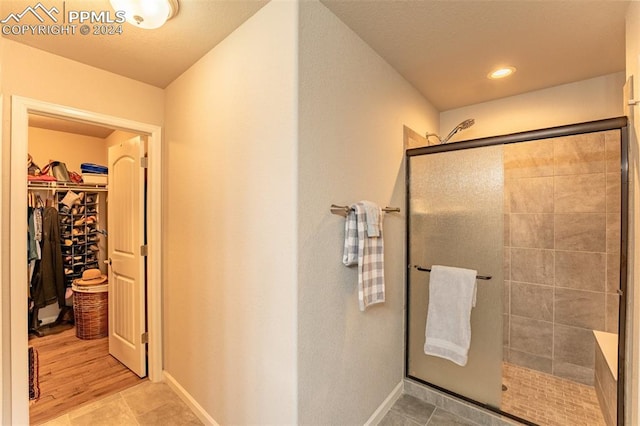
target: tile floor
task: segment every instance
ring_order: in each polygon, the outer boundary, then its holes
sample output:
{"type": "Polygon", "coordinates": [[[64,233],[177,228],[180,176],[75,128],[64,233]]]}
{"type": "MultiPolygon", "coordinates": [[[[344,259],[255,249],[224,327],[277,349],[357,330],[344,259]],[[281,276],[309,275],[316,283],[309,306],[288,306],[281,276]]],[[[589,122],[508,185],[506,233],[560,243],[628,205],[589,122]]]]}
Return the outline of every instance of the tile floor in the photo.
{"type": "Polygon", "coordinates": [[[503,392],[502,410],[543,426],[570,426],[577,425],[604,426],[605,422],[596,396],[594,387],[582,384],[508,363],[503,363],[503,384],[507,386],[507,391],[503,392]]]}
{"type": "Polygon", "coordinates": [[[90,425],[94,426],[139,425],[202,425],[202,423],[183,401],[164,383],[152,383],[147,380],[140,384],[90,404],[84,406],[43,424],[49,426],[90,425]]]}
{"type": "MultiPolygon", "coordinates": [[[[504,383],[509,389],[503,393],[503,410],[544,426],[562,426],[583,425],[598,426],[605,425],[593,387],[573,382],[510,364],[504,363],[504,383]]],[[[48,426],[103,425],[107,426],[124,425],[156,425],[160,424],[183,425],[203,425],[200,421],[182,400],[164,383],[145,382],[98,401],[79,408],[43,424],[48,426]]],[[[450,413],[412,396],[403,394],[380,422],[379,426],[415,426],[464,425],[473,426],[477,424],[450,413]]]]}
{"type": "Polygon", "coordinates": [[[437,426],[445,426],[464,425],[473,426],[477,424],[460,417],[459,417],[412,396],[403,394],[392,407],[379,424],[379,426],[416,426],[420,425],[437,426]]]}

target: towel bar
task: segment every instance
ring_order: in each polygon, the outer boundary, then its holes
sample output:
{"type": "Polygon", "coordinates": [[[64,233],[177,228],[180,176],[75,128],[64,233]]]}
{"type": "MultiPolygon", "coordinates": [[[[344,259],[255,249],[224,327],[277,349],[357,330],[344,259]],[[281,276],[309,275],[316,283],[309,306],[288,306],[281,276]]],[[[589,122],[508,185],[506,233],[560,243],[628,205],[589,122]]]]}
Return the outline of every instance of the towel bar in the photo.
{"type": "MultiPolygon", "coordinates": [[[[420,271],[431,272],[431,269],[422,267],[418,265],[413,265],[416,269],[420,271]]],[[[480,280],[491,280],[492,278],[492,276],[477,275],[476,278],[480,280]]],[[[410,269],[412,265],[409,265],[409,267],[410,269]]]]}
{"type": "MultiPolygon", "coordinates": [[[[331,212],[331,213],[346,216],[351,209],[349,206],[343,206],[332,204],[330,208],[331,212]]],[[[396,207],[384,207],[386,208],[382,208],[382,211],[387,213],[394,212],[400,212],[400,208],[396,207]]]]}

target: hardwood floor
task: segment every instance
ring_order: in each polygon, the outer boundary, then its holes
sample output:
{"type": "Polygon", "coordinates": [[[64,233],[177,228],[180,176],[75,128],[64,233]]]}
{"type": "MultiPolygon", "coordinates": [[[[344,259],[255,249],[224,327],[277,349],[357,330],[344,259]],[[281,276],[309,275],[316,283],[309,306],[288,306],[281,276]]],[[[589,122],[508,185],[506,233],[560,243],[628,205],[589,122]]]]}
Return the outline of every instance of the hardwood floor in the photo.
{"type": "Polygon", "coordinates": [[[59,416],[84,404],[124,390],[143,381],[108,353],[108,337],[87,341],[76,337],[74,327],[59,333],[40,337],[30,337],[29,344],[37,349],[39,357],[39,374],[40,398],[30,404],[30,424],[39,424],[59,416]]]}

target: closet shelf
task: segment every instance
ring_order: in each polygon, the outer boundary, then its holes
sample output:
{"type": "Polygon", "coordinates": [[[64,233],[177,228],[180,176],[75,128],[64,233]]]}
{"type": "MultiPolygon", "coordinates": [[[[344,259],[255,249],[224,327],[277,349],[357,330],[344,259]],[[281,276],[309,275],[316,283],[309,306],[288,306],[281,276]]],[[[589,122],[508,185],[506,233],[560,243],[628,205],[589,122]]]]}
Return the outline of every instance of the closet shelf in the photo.
{"type": "Polygon", "coordinates": [[[71,190],[84,191],[105,192],[108,190],[106,184],[87,184],[85,183],[79,184],[71,182],[48,181],[44,182],[32,181],[28,183],[28,189],[45,190],[50,190],[54,191],[59,190],[71,190]]]}

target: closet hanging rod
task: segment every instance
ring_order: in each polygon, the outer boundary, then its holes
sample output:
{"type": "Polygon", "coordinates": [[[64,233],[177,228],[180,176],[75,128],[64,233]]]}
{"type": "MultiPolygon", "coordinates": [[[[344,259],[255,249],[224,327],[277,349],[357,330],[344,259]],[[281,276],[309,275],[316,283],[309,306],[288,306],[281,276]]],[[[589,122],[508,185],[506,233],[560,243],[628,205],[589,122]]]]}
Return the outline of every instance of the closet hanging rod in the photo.
{"type": "MultiPolygon", "coordinates": [[[[413,267],[420,271],[431,272],[431,269],[429,268],[425,268],[418,265],[413,265],[413,267]]],[[[492,276],[477,275],[476,278],[476,279],[483,280],[491,280],[492,278],[492,276]]],[[[411,265],[408,266],[411,267],[411,265]]]]}
{"type": "Polygon", "coordinates": [[[103,184],[90,184],[82,183],[80,184],[68,182],[47,182],[32,181],[28,182],[28,189],[37,190],[49,190],[54,192],[58,190],[66,190],[89,191],[98,192],[103,191],[107,191],[107,185],[103,184]]]}
{"type": "MultiPolygon", "coordinates": [[[[330,207],[331,213],[345,216],[348,214],[351,209],[351,207],[347,206],[343,206],[332,204],[330,207]]],[[[381,210],[386,213],[397,212],[401,212],[400,208],[396,207],[385,207],[381,210]]]]}

